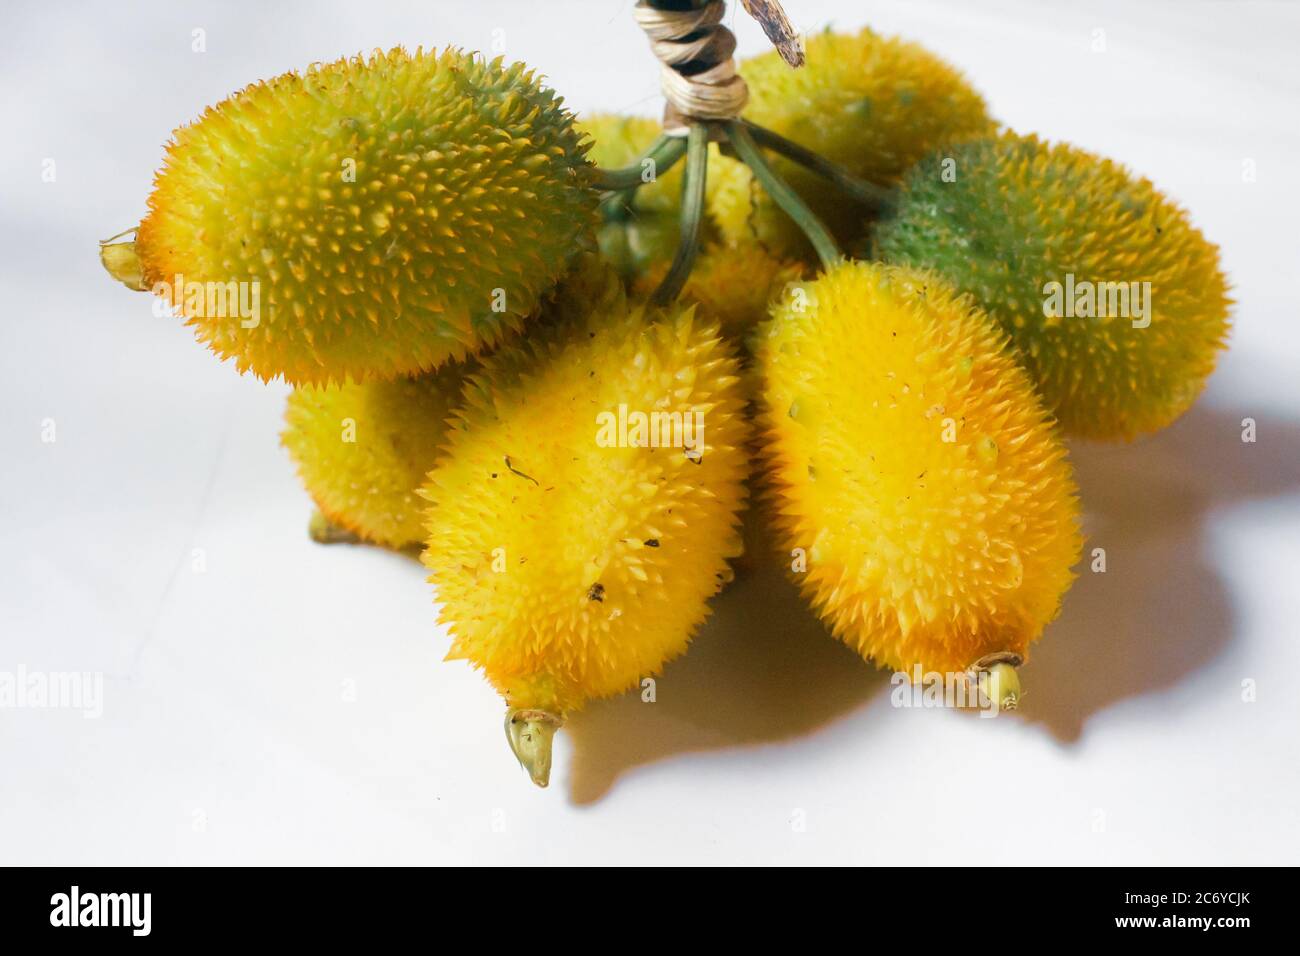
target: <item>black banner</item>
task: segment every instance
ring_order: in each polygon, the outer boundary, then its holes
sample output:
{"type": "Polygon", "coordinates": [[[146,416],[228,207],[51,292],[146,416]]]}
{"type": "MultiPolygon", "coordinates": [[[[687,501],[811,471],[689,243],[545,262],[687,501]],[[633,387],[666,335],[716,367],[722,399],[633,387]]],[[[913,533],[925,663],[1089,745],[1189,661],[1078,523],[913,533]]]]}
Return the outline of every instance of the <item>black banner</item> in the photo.
{"type": "MultiPolygon", "coordinates": [[[[215,943],[281,939],[339,943],[416,934],[425,940],[437,925],[453,930],[452,940],[477,927],[491,928],[503,921],[560,925],[590,919],[608,927],[610,919],[641,920],[629,911],[630,892],[682,900],[681,917],[658,905],[643,928],[661,930],[665,921],[699,919],[703,895],[691,902],[692,890],[677,887],[678,876],[651,875],[659,889],[636,889],[620,880],[621,893],[592,891],[580,873],[564,874],[517,868],[503,874],[458,876],[452,889],[445,874],[409,869],[309,869],[13,868],[0,871],[0,921],[6,943],[74,936],[81,943],[155,941],[215,943]]],[[[1278,905],[1296,879],[1290,870],[1230,869],[926,869],[893,869],[862,874],[863,885],[836,879],[840,891],[808,890],[782,887],[780,878],[764,874],[762,886],[747,887],[744,875],[729,877],[725,896],[738,906],[744,896],[751,926],[756,901],[761,906],[764,933],[775,923],[807,924],[815,912],[825,934],[840,920],[862,918],[885,929],[921,930],[988,942],[1033,939],[1071,941],[1099,936],[1178,944],[1197,938],[1228,946],[1265,927],[1275,934],[1291,922],[1278,905]]],[[[734,926],[736,913],[725,902],[716,917],[734,926]]]]}

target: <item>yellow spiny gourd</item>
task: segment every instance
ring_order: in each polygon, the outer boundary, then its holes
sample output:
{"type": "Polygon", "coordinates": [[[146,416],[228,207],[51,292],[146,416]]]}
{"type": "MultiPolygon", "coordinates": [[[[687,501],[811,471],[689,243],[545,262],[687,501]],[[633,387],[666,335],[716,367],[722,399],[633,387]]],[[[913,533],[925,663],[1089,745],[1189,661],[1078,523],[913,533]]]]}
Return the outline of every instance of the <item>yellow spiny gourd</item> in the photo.
{"type": "Polygon", "coordinates": [[[879,223],[875,244],[886,261],[932,269],[972,296],[1010,335],[1048,405],[1070,433],[1094,439],[1125,439],[1166,426],[1191,406],[1213,369],[1228,334],[1230,301],[1217,249],[1192,225],[1187,212],[1118,164],[1064,144],[1049,145],[1032,136],[1010,135],[959,145],[947,157],[931,156],[909,172],[892,213],[879,223]],[[943,176],[948,159],[960,173],[955,178],[943,176]]]}
{"type": "Polygon", "coordinates": [[[762,442],[783,551],[806,559],[806,571],[796,574],[800,587],[837,636],[882,667],[955,673],[998,651],[1022,656],[1057,611],[1081,548],[1075,487],[1064,449],[1002,331],[982,311],[930,273],[849,261],[790,291],[758,333],[756,363],[762,379],[762,442]]]}
{"type": "MultiPolygon", "coordinates": [[[[671,261],[680,237],[681,179],[683,167],[680,163],[638,188],[631,204],[613,204],[604,223],[598,229],[598,240],[601,253],[623,279],[631,280],[656,263],[671,261]]],[[[593,141],[587,157],[601,169],[613,169],[634,164],[662,132],[661,123],[649,118],[598,113],[579,117],[577,127],[593,141]]]]}
{"type": "MultiPolygon", "coordinates": [[[[824,156],[860,178],[885,186],[896,182],[912,164],[939,146],[991,133],[993,126],[981,96],[971,88],[955,68],[917,44],[864,29],[854,35],[825,31],[807,39],[807,65],[792,71],[774,50],[744,61],[739,68],[751,91],[744,117],[824,156]]],[[[720,154],[709,168],[708,209],[723,238],[732,245],[757,242],[780,256],[808,255],[809,248],[802,232],[761,188],[746,165],[720,154]]],[[[843,244],[855,241],[862,232],[863,210],[822,178],[774,155],[773,168],[789,182],[843,244]]]]}
{"type": "Polygon", "coordinates": [[[467,366],[457,362],[421,376],[384,381],[296,388],[288,397],[282,442],[288,451],[308,492],[327,521],[367,541],[399,549],[424,542],[424,502],[416,494],[446,440],[449,420],[458,402],[467,366]]]}
{"type": "Polygon", "coordinates": [[[591,700],[628,690],[683,652],[741,547],[738,527],[748,466],[747,432],[736,360],[716,327],[680,304],[659,312],[606,299],[581,320],[540,327],[521,347],[497,351],[469,381],[445,455],[430,474],[421,494],[428,500],[426,564],[453,641],[449,658],[471,660],[506,699],[512,746],[535,781],[544,787],[549,773],[551,735],[567,714],[591,700]]]}
{"type": "Polygon", "coordinates": [[[450,48],[441,53],[393,50],[312,67],[249,86],[176,131],[134,243],[146,286],[168,297],[212,351],[267,380],[279,376],[294,385],[416,374],[489,347],[520,326],[564,269],[573,251],[591,243],[596,200],[580,137],[560,99],[521,64],[507,66],[450,48]],[[237,296],[203,294],[230,288],[237,296]]]}

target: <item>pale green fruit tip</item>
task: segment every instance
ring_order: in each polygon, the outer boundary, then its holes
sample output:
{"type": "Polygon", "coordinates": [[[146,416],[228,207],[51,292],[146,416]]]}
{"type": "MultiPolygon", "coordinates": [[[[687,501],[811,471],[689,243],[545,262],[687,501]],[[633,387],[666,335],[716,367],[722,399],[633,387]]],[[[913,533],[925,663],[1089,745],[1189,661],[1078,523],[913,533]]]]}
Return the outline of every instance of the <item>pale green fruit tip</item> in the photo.
{"type": "Polygon", "coordinates": [[[1000,713],[1017,710],[1021,694],[1020,683],[1016,669],[1011,663],[999,662],[980,672],[979,677],[979,687],[983,698],[988,700],[1000,713]]]}
{"type": "Polygon", "coordinates": [[[308,530],[310,538],[314,541],[321,544],[329,544],[344,543],[351,544],[360,543],[361,539],[356,534],[333,523],[320,511],[316,510],[309,519],[308,530]]]}
{"type": "Polygon", "coordinates": [[[505,730],[512,750],[521,765],[528,773],[533,783],[542,788],[548,787],[552,761],[552,746],[555,733],[563,723],[562,717],[548,711],[532,709],[509,708],[506,715],[505,730]]]}
{"type": "Polygon", "coordinates": [[[116,242],[113,241],[134,230],[127,231],[100,242],[100,255],[101,263],[111,276],[126,287],[135,291],[146,291],[139,259],[136,253],[134,241],[116,242]]]}

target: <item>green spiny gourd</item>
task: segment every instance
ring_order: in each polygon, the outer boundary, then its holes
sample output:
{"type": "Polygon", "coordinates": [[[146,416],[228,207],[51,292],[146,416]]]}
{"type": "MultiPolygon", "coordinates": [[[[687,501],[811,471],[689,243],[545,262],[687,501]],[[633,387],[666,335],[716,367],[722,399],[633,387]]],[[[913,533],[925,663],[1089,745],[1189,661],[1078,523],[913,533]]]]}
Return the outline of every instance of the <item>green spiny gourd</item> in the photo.
{"type": "Polygon", "coordinates": [[[1192,404],[1213,369],[1228,332],[1230,299],[1216,248],[1193,226],[1184,210],[1118,164],[1064,144],[1049,145],[1032,136],[1009,135],[960,145],[925,160],[908,175],[892,215],[878,225],[875,248],[888,261],[932,269],[975,298],[1009,333],[1050,408],[1070,433],[1095,439],[1125,439],[1166,426],[1192,404]]]}

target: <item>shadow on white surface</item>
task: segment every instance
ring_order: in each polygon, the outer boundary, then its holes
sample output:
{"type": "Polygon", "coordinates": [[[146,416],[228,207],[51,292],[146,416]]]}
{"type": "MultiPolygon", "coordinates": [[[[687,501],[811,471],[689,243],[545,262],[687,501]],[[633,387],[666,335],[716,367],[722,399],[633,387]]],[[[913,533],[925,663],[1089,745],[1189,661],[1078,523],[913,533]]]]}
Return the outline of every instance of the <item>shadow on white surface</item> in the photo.
{"type": "MultiPolygon", "coordinates": [[[[1199,406],[1165,432],[1131,445],[1077,444],[1072,450],[1086,512],[1086,552],[1060,618],[1051,625],[1023,670],[1027,694],[1020,718],[1043,726],[1060,742],[1078,741],[1089,716],[1122,700],[1171,688],[1228,650],[1233,639],[1234,617],[1227,589],[1216,573],[1206,537],[1207,516],[1220,507],[1300,490],[1300,422],[1273,417],[1259,420],[1260,440],[1252,445],[1241,442],[1241,420],[1253,413],[1199,406]],[[1091,572],[1092,548],[1106,549],[1106,573],[1091,572]]],[[[853,711],[888,688],[888,675],[864,664],[815,620],[780,569],[769,564],[743,575],[715,601],[715,611],[684,657],[670,664],[658,681],[655,704],[644,703],[637,692],[594,704],[570,720],[566,729],[573,742],[570,795],[576,805],[598,802],[627,770],[681,754],[780,741],[811,733],[853,711]]]]}
{"type": "Polygon", "coordinates": [[[1213,512],[1239,503],[1300,491],[1300,422],[1276,416],[1258,417],[1256,443],[1242,442],[1242,420],[1259,412],[1199,405],[1167,430],[1132,445],[1078,444],[1071,448],[1085,508],[1087,540],[1078,578],[1065,600],[1064,609],[1024,667],[1026,719],[1044,724],[1061,741],[1077,741],[1089,716],[1121,699],[1170,688],[1229,649],[1237,622],[1228,591],[1216,570],[1206,525],[1213,512]],[[1090,571],[1094,547],[1106,550],[1106,573],[1090,571]]]}
{"type": "Polygon", "coordinates": [[[570,797],[577,805],[595,802],[606,794],[620,775],[631,768],[685,753],[765,743],[805,735],[864,705],[872,695],[888,687],[888,675],[864,663],[856,654],[830,636],[774,561],[766,560],[744,573],[713,602],[714,611],[683,657],[669,664],[657,681],[655,703],[645,703],[638,692],[591,704],[565,725],[574,749],[570,768],[570,797]]]}

